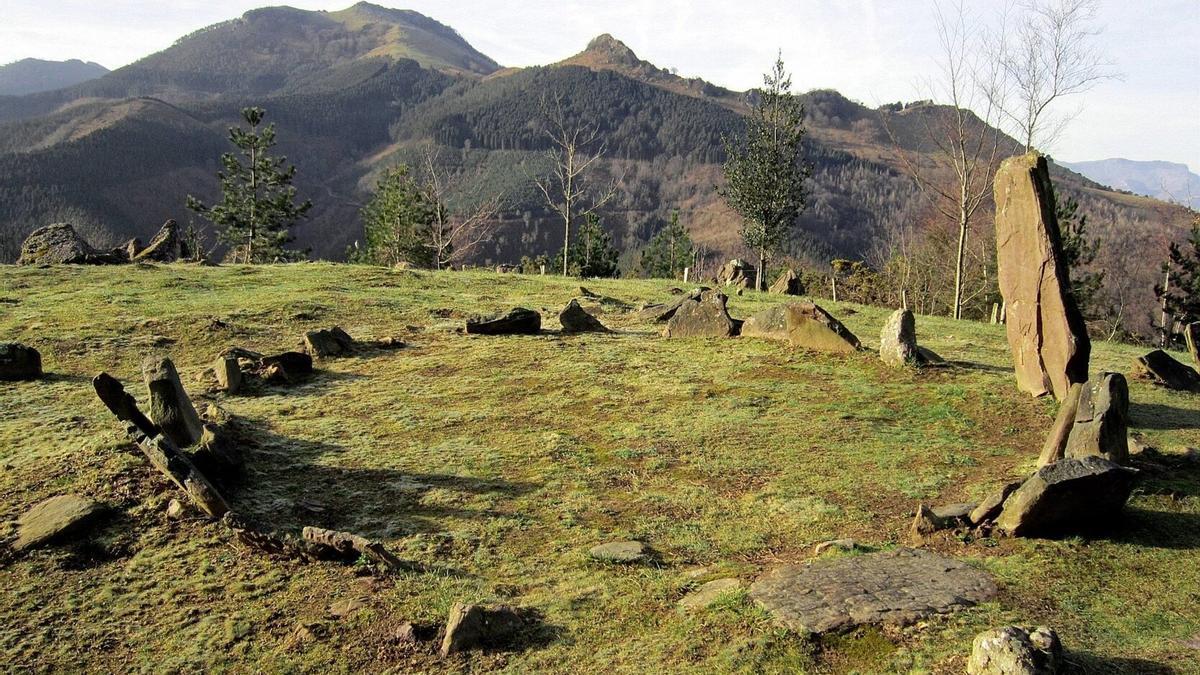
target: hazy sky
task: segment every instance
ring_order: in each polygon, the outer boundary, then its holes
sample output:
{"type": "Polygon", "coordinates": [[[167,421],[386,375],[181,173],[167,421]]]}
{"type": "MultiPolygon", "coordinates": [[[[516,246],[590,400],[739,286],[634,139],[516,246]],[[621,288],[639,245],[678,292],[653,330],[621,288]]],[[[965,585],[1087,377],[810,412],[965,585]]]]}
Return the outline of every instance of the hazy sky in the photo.
{"type": "MultiPolygon", "coordinates": [[[[830,87],[868,105],[924,98],[917,81],[933,72],[936,52],[931,3],[921,0],[519,0],[377,0],[378,4],[417,10],[455,28],[478,49],[507,66],[546,64],[580,51],[590,38],[607,31],[625,42],[645,60],[739,90],[754,87],[780,47],[799,90],[830,87]]],[[[1200,0],[1101,0],[1101,46],[1125,76],[1066,102],[1063,111],[1081,111],[1050,151],[1066,162],[1119,157],[1181,161],[1200,174],[1200,0]]],[[[28,57],[52,59],[81,58],[115,68],[167,47],[180,35],[273,2],[249,0],[0,0],[0,64],[28,57]]],[[[352,1],[295,0],[285,4],[308,9],[342,9],[352,1]]],[[[993,16],[1005,0],[966,0],[972,12],[993,16]]]]}

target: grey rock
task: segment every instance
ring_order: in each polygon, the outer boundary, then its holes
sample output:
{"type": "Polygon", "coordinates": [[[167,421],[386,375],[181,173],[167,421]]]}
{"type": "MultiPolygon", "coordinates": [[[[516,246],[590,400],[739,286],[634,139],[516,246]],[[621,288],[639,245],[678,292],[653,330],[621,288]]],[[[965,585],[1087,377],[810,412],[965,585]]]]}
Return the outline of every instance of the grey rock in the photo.
{"type": "Polygon", "coordinates": [[[171,499],[166,510],[166,515],[169,520],[180,520],[187,516],[187,509],[182,502],[177,499],[171,499]]]}
{"type": "Polygon", "coordinates": [[[1125,376],[1115,373],[1103,373],[1082,386],[1072,428],[1064,452],[1066,458],[1081,458],[1089,456],[1098,456],[1120,464],[1126,463],[1129,457],[1128,436],[1129,412],[1129,392],[1125,376]]]}
{"type": "Polygon", "coordinates": [[[626,564],[645,562],[651,558],[651,550],[644,543],[636,541],[618,541],[595,546],[589,550],[589,555],[593,558],[601,561],[626,564]]]}
{"type": "Polygon", "coordinates": [[[734,259],[724,264],[718,273],[717,280],[718,284],[725,286],[734,286],[742,288],[753,288],[756,282],[756,268],[745,261],[740,259],[734,259]]]}
{"type": "Polygon", "coordinates": [[[351,336],[338,326],[330,328],[306,332],[304,339],[305,351],[314,358],[327,358],[347,354],[355,348],[356,342],[351,336]]]}
{"type": "Polygon", "coordinates": [[[77,533],[96,520],[104,511],[103,506],[92,500],[75,494],[66,494],[49,498],[32,507],[18,518],[17,525],[18,536],[12,547],[14,551],[23,551],[60,540],[72,534],[77,533]]]}
{"type": "Polygon", "coordinates": [[[804,294],[804,288],[800,278],[795,271],[789,268],[768,288],[769,293],[797,296],[804,294]]]}
{"type": "Polygon", "coordinates": [[[277,370],[288,381],[313,373],[313,360],[310,355],[299,352],[284,352],[276,355],[263,357],[259,360],[259,365],[263,370],[265,375],[272,369],[277,370]]]}
{"type": "Polygon", "coordinates": [[[740,333],[744,337],[754,337],[786,341],[795,347],[817,351],[840,353],[850,353],[861,349],[860,341],[839,321],[818,305],[808,302],[794,302],[773,306],[754,315],[745,321],[740,333]]]}
{"type": "Polygon", "coordinates": [[[243,374],[238,359],[230,357],[218,357],[213,366],[213,370],[220,390],[232,395],[239,391],[243,382],[243,374]]]}
{"type": "Polygon", "coordinates": [[[132,256],[131,260],[137,262],[152,261],[166,263],[171,263],[190,258],[193,252],[186,245],[175,220],[167,220],[146,247],[132,256]]]}
{"type": "Polygon", "coordinates": [[[880,358],[888,365],[897,367],[922,365],[923,358],[918,351],[915,320],[915,315],[908,309],[898,309],[889,318],[881,331],[880,344],[880,358]]]}
{"type": "Polygon", "coordinates": [[[703,293],[712,289],[703,286],[695,289],[685,294],[681,293],[677,299],[669,303],[658,303],[645,306],[638,313],[639,318],[658,323],[668,322],[684,303],[690,300],[698,301],[703,293]]]}
{"type": "Polygon", "coordinates": [[[572,299],[559,314],[559,319],[563,333],[573,333],[596,332],[605,333],[610,331],[601,322],[581,307],[577,300],[572,299]]]}
{"type": "Polygon", "coordinates": [[[535,311],[519,307],[511,310],[505,314],[492,317],[477,317],[466,321],[466,334],[491,335],[504,335],[517,334],[534,335],[540,333],[541,327],[541,315],[535,311]]]}
{"type": "Polygon", "coordinates": [[[727,578],[711,581],[702,585],[681,599],[678,603],[678,608],[684,612],[692,612],[705,609],[715,604],[722,598],[741,589],[744,585],[741,580],[734,578],[727,578]]]}
{"type": "Polygon", "coordinates": [[[201,439],[203,431],[203,425],[191,401],[183,387],[173,362],[167,358],[150,357],[143,362],[143,378],[149,393],[149,417],[162,431],[168,438],[181,448],[191,446],[201,439]]]}
{"type": "Polygon", "coordinates": [[[957,560],[923,550],[898,549],[890,551],[847,557],[820,559],[805,565],[789,565],[770,571],[751,586],[749,595],[782,625],[801,634],[819,634],[867,624],[907,625],[926,617],[989,600],[997,594],[997,586],[988,574],[957,560]]]}
{"type": "Polygon", "coordinates": [[[734,335],[735,323],[728,313],[727,306],[728,297],[719,291],[712,290],[702,292],[698,299],[686,299],[670,319],[662,335],[668,338],[707,337],[730,337],[734,335]]]}
{"type": "Polygon", "coordinates": [[[123,255],[100,251],[94,248],[80,236],[69,223],[57,223],[35,230],[23,242],[17,265],[89,264],[94,265],[119,264],[126,261],[123,255]]]}
{"type": "Polygon", "coordinates": [[[1178,361],[1162,350],[1155,350],[1135,360],[1133,366],[1133,372],[1134,376],[1148,379],[1161,386],[1172,389],[1184,391],[1195,391],[1200,388],[1200,376],[1195,369],[1178,361]]]}
{"type": "Polygon", "coordinates": [[[847,552],[855,550],[858,546],[856,540],[849,538],[842,538],[818,543],[814,548],[814,554],[819,556],[826,551],[832,549],[836,549],[847,552]]]}
{"type": "Polygon", "coordinates": [[[1092,456],[1079,459],[1063,459],[1040,469],[1005,500],[1003,509],[996,521],[998,527],[1012,536],[1049,536],[1101,529],[1119,514],[1131,494],[1138,472],[1099,457],[1092,456]]]}
{"type": "Polygon", "coordinates": [[[1043,626],[1030,630],[1015,625],[982,632],[974,639],[971,656],[967,668],[968,675],[1054,675],[1060,672],[1063,664],[1063,652],[1060,640],[1054,631],[1043,626]]]}
{"type": "Polygon", "coordinates": [[[499,647],[519,633],[523,625],[522,617],[516,609],[507,606],[485,607],[480,605],[457,603],[450,611],[440,652],[443,657],[479,647],[499,647]]]}
{"type": "Polygon", "coordinates": [[[11,342],[0,342],[0,381],[11,381],[40,379],[43,375],[41,357],[40,353],[35,349],[19,343],[11,342]]]}
{"type": "Polygon", "coordinates": [[[972,510],[968,516],[968,521],[973,525],[978,525],[995,519],[1000,513],[1007,498],[1022,485],[1022,481],[1013,481],[992,492],[972,510]]]}

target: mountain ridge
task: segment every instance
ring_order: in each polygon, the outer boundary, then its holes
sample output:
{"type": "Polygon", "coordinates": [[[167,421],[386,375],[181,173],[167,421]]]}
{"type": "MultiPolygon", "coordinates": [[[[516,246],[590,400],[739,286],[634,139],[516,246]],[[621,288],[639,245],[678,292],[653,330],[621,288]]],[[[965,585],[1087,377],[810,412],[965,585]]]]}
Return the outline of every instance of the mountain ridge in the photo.
{"type": "Polygon", "coordinates": [[[102,76],[111,71],[98,63],[76,59],[60,61],[27,58],[0,66],[0,96],[19,96],[56,90],[85,82],[102,76]]]}
{"type": "Polygon", "coordinates": [[[1170,202],[1176,202],[1194,209],[1200,208],[1200,177],[1185,164],[1160,160],[1132,160],[1124,158],[1107,158],[1109,159],[1058,163],[1100,183],[1115,189],[1170,202]]]}

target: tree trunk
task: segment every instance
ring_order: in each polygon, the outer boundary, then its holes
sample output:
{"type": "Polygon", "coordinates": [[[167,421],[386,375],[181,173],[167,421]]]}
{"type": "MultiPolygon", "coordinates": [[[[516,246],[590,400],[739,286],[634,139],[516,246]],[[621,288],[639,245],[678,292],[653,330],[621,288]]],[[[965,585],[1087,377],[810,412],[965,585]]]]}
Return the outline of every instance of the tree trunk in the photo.
{"type": "Polygon", "coordinates": [[[756,278],[756,283],[755,290],[760,291],[764,290],[765,266],[766,258],[765,247],[760,247],[759,252],[759,263],[756,278]]]}
{"type": "Polygon", "coordinates": [[[957,320],[962,318],[963,279],[965,262],[965,250],[968,233],[968,222],[965,213],[960,216],[959,227],[959,234],[956,259],[953,317],[957,320]]]}

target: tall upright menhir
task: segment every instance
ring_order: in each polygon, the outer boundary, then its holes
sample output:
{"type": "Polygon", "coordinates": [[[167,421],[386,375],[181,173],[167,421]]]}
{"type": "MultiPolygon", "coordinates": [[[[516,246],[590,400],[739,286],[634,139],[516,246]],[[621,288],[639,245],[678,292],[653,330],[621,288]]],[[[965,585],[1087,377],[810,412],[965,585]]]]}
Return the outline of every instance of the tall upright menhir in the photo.
{"type": "Polygon", "coordinates": [[[272,157],[268,152],[275,144],[275,124],[259,129],[266,112],[260,107],[247,107],[240,112],[249,129],[234,126],[229,129],[229,139],[239,152],[224,153],[221,158],[222,170],[217,174],[221,184],[222,201],[209,207],[190,194],[187,198],[187,207],[211,222],[218,228],[220,239],[231,247],[230,257],[234,262],[255,263],[302,258],[303,252],[285,249],[284,245],[293,240],[290,229],[312,206],[311,202],[296,203],[296,189],[292,184],[296,171],[295,166],[286,166],[286,157],[272,157]]]}
{"type": "Polygon", "coordinates": [[[764,289],[766,260],[779,250],[806,204],[805,183],[811,173],[802,156],[805,110],[799,98],[791,93],[791,80],[780,55],[769,73],[764,76],[764,87],[753,92],[754,102],[742,136],[722,137],[727,155],[724,171],[726,185],[718,191],[743,221],[741,234],[744,244],[758,255],[756,290],[764,289]]]}

